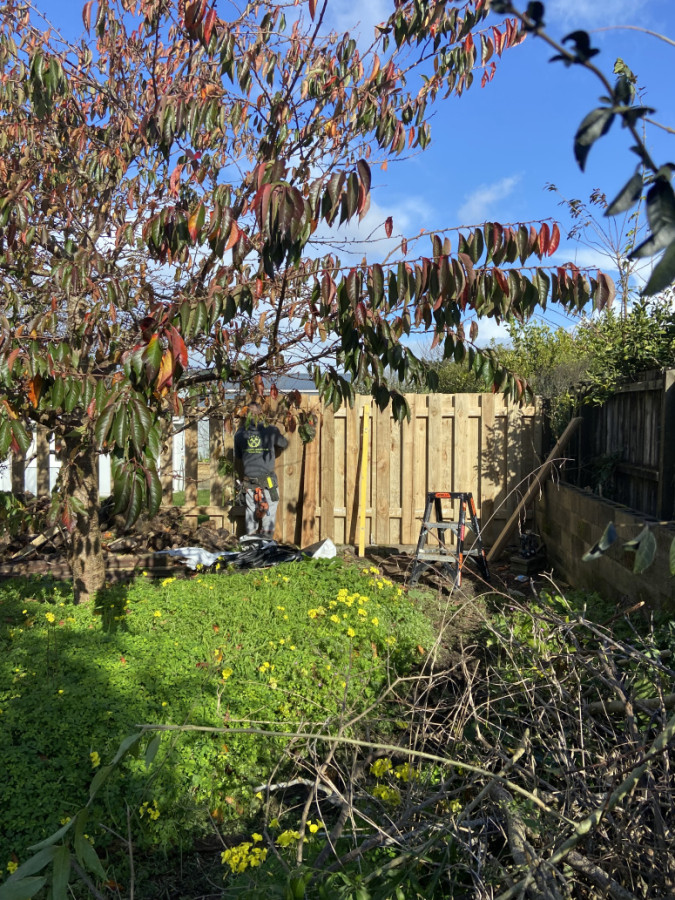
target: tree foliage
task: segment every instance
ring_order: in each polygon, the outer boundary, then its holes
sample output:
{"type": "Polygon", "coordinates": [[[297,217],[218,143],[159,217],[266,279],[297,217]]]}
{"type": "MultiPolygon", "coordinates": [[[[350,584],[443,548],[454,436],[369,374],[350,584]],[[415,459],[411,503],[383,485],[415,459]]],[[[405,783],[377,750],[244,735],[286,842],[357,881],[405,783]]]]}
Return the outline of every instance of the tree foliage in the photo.
{"type": "Polygon", "coordinates": [[[609,300],[611,281],[601,273],[592,279],[572,264],[550,268],[545,262],[559,244],[558,227],[545,222],[511,225],[495,223],[427,237],[410,256],[405,238],[395,260],[345,265],[317,239],[368,211],[372,178],[370,159],[386,160],[428,146],[430,105],[443,94],[461,94],[472,84],[474,68],[483,67],[483,85],[494,75],[495,59],[524,38],[513,17],[489,27],[484,0],[469,0],[462,10],[445,3],[401,2],[364,51],[349,34],[329,34],[323,25],[326,2],[289,9],[270,0],[244,6],[227,21],[205,0],[89,0],[82,10],[86,36],[75,44],[40,26],[28,5],[12,0],[0,11],[0,272],[0,454],[25,452],[36,423],[55,435],[63,449],[62,489],[55,495],[54,513],[68,529],[94,528],[86,540],[97,548],[92,458],[100,451],[111,453],[115,509],[131,523],[145,506],[156,510],[161,493],[157,470],[164,418],[180,413],[195,385],[215,385],[209,403],[223,397],[223,384],[233,381],[256,393],[294,366],[311,367],[323,400],[336,406],[352,397],[354,381],[364,383],[382,408],[392,401],[395,416],[406,415],[405,400],[388,382],[388,372],[403,382],[425,380],[426,368],[404,342],[408,335],[427,331],[446,356],[470,365],[497,388],[520,394],[526,385],[502,369],[493,355],[476,350],[477,318],[526,319],[538,304],[556,303],[573,311],[609,300]]]}

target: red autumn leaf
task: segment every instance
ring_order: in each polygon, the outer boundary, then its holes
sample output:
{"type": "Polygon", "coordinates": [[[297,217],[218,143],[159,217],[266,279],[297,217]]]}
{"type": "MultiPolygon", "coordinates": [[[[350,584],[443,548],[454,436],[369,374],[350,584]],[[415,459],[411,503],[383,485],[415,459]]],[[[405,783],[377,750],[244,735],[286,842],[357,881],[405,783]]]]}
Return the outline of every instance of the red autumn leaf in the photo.
{"type": "Polygon", "coordinates": [[[20,348],[15,348],[17,349],[12,350],[7,359],[7,367],[10,373],[11,373],[14,364],[20,352],[20,348]]]}
{"type": "Polygon", "coordinates": [[[404,238],[401,243],[401,250],[404,256],[407,255],[408,248],[408,244],[407,239],[404,238]]]}
{"type": "Polygon", "coordinates": [[[213,30],[214,26],[217,20],[217,16],[215,8],[212,8],[206,16],[203,25],[203,33],[204,43],[208,46],[213,30]]]}
{"type": "Polygon", "coordinates": [[[270,388],[270,397],[274,400],[278,399],[278,394],[279,392],[277,387],[274,383],[270,388]]]}
{"type": "Polygon", "coordinates": [[[386,220],[384,224],[385,231],[387,238],[391,237],[393,230],[393,219],[390,215],[386,220]]]}
{"type": "Polygon", "coordinates": [[[355,319],[358,325],[362,327],[365,323],[366,319],[366,308],[364,302],[359,302],[356,306],[354,311],[355,319]]]}
{"type": "Polygon", "coordinates": [[[316,11],[317,0],[309,0],[309,11],[311,19],[314,20],[316,11]]]}
{"type": "Polygon", "coordinates": [[[478,324],[476,320],[471,320],[470,331],[469,333],[471,342],[475,342],[475,341],[478,336],[478,324]]]}
{"type": "Polygon", "coordinates": [[[503,293],[508,296],[509,294],[509,289],[508,280],[504,273],[500,269],[495,267],[493,270],[493,275],[497,281],[498,284],[503,293]]]}
{"type": "Polygon", "coordinates": [[[96,398],[94,397],[89,404],[86,411],[88,416],[93,419],[95,415],[96,411],[96,398]]]}
{"type": "Polygon", "coordinates": [[[29,383],[28,390],[28,398],[33,408],[37,408],[41,394],[42,382],[42,377],[37,373],[29,383]]]}
{"type": "Polygon", "coordinates": [[[235,221],[232,221],[230,233],[227,241],[225,245],[225,250],[229,250],[236,244],[240,234],[238,227],[235,221]]]}
{"type": "Polygon", "coordinates": [[[558,248],[560,241],[560,231],[557,223],[554,223],[551,233],[549,242],[548,247],[548,256],[553,255],[558,248]]]}
{"type": "Polygon", "coordinates": [[[90,30],[91,20],[91,13],[93,4],[93,0],[89,0],[84,6],[82,12],[82,18],[85,29],[88,31],[90,30]]]}
{"type": "Polygon", "coordinates": [[[542,255],[549,255],[550,229],[547,223],[543,223],[539,235],[539,247],[542,255]]]}

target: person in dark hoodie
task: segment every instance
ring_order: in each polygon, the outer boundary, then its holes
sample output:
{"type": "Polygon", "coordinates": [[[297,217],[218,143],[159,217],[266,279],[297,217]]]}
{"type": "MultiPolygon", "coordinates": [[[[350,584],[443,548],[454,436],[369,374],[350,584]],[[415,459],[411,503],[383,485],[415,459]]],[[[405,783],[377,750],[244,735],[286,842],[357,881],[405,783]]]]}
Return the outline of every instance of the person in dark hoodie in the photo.
{"type": "Polygon", "coordinates": [[[288,440],[276,426],[264,424],[259,404],[253,403],[248,406],[247,415],[242,418],[234,439],[234,457],[237,471],[242,481],[245,497],[245,514],[246,534],[260,534],[267,539],[272,539],[274,534],[276,515],[279,500],[278,481],[275,471],[275,461],[277,453],[283,451],[288,445],[288,440]]]}

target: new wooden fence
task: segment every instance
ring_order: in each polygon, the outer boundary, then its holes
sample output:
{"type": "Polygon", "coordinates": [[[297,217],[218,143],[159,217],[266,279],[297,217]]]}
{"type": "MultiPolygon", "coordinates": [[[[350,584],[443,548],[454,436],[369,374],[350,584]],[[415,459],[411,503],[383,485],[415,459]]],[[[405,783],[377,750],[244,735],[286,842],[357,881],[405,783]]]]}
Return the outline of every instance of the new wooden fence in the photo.
{"type": "MultiPolygon", "coordinates": [[[[297,434],[289,434],[289,446],[276,461],[280,494],[276,538],[303,546],[328,536],[338,545],[358,542],[360,484],[364,463],[362,441],[365,414],[369,416],[366,501],[366,542],[381,545],[414,545],[417,541],[427,490],[472,491],[486,540],[493,540],[525,489],[527,479],[541,461],[542,423],[538,405],[519,406],[496,394],[407,395],[411,411],[411,422],[395,423],[389,410],[380,413],[368,397],[358,397],[354,408],[324,409],[315,396],[303,396],[303,406],[318,414],[317,439],[304,446],[297,434]]],[[[243,510],[234,506],[234,476],[222,460],[231,460],[233,439],[219,418],[209,420],[209,462],[199,462],[198,422],[188,422],[184,429],[184,458],[177,459],[172,441],[166,447],[160,464],[165,505],[175,502],[175,475],[180,468],[184,482],[184,515],[199,518],[207,516],[215,526],[242,529],[243,510]]],[[[45,435],[38,437],[35,482],[40,493],[46,492],[55,479],[49,468],[49,455],[45,435]]],[[[13,483],[15,490],[23,485],[23,469],[17,461],[13,483]]]]}
{"type": "Polygon", "coordinates": [[[570,479],[580,486],[589,487],[606,497],[647,515],[662,519],[673,519],[675,512],[675,370],[647,373],[637,382],[620,387],[601,407],[582,407],[581,414],[583,418],[578,441],[576,468],[571,470],[570,479]]]}

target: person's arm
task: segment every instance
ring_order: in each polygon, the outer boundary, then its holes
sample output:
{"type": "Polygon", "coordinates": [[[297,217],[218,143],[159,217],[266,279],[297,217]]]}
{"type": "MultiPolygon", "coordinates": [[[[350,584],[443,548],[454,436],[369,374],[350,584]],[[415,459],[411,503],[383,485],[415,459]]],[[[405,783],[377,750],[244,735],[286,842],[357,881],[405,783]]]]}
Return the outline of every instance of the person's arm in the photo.
{"type": "Polygon", "coordinates": [[[277,455],[282,451],[288,447],[289,442],[285,435],[283,435],[279,429],[275,426],[274,442],[275,450],[278,451],[276,454],[277,455]]]}

